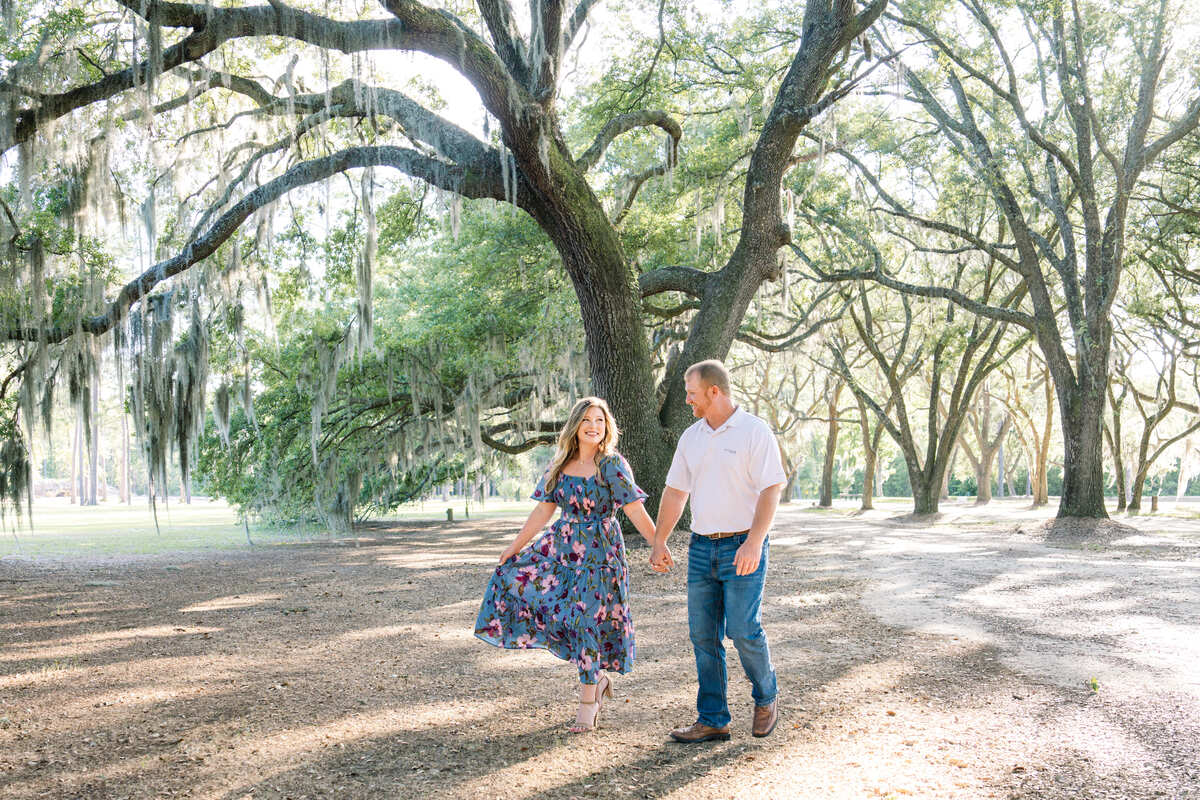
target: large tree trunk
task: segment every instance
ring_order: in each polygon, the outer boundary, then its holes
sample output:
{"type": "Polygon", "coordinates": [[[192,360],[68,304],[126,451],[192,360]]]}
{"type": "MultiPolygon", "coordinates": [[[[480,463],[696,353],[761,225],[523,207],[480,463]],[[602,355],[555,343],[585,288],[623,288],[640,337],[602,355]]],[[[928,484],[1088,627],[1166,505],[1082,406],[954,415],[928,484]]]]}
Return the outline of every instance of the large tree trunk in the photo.
{"type": "Polygon", "coordinates": [[[1052,437],[1052,430],[1054,415],[1053,381],[1047,368],[1045,372],[1044,387],[1045,411],[1044,423],[1036,456],[1037,475],[1034,487],[1033,507],[1048,505],[1048,477],[1049,455],[1052,437]]]}
{"type": "Polygon", "coordinates": [[[910,484],[912,488],[914,503],[914,514],[920,515],[937,513],[939,509],[939,500],[941,477],[939,476],[934,480],[930,481],[919,471],[909,468],[910,484]]]}
{"type": "Polygon", "coordinates": [[[864,443],[864,464],[862,493],[860,510],[872,510],[875,487],[875,473],[878,453],[877,448],[864,443]]]}
{"type": "Polygon", "coordinates": [[[1108,518],[1104,495],[1102,415],[1104,411],[1106,370],[1101,366],[1098,374],[1082,373],[1079,390],[1073,391],[1061,381],[1055,380],[1063,427],[1064,451],[1064,475],[1058,517],[1108,518]]]}
{"type": "Polygon", "coordinates": [[[992,485],[993,462],[991,458],[986,455],[976,463],[975,475],[977,483],[976,505],[984,505],[990,502],[993,496],[992,485]]]}
{"type": "Polygon", "coordinates": [[[839,424],[836,417],[831,417],[828,423],[824,457],[823,462],[818,507],[831,508],[833,501],[833,475],[836,458],[836,449],[839,430],[839,424]]]}
{"type": "Polygon", "coordinates": [[[1149,463],[1139,460],[1139,467],[1135,473],[1131,484],[1130,499],[1127,508],[1129,514],[1136,514],[1140,513],[1146,478],[1150,467],[1149,463]]]}
{"type": "Polygon", "coordinates": [[[673,452],[673,446],[686,424],[667,436],[654,410],[658,408],[654,392],[654,377],[650,369],[650,351],[640,313],[640,293],[631,268],[626,262],[619,241],[600,204],[579,171],[570,165],[560,172],[567,189],[562,195],[573,200],[574,206],[540,210],[537,219],[562,256],[579,301],[591,374],[592,392],[608,401],[621,431],[619,447],[633,465],[637,482],[651,495],[646,507],[655,515],[673,452]]]}
{"type": "Polygon", "coordinates": [[[948,467],[943,470],[939,483],[939,500],[949,500],[949,482],[953,474],[958,455],[959,448],[956,445],[950,458],[948,467]]]}
{"type": "MultiPolygon", "coordinates": [[[[1121,410],[1124,400],[1128,393],[1128,384],[1124,385],[1120,396],[1116,395],[1110,383],[1107,389],[1111,419],[1111,426],[1104,426],[1103,431],[1113,460],[1117,499],[1116,512],[1122,512],[1126,510],[1128,500],[1124,460],[1121,446],[1122,438],[1121,410]]],[[[1128,364],[1119,361],[1116,368],[1122,372],[1128,370],[1128,364]]]]}
{"type": "Polygon", "coordinates": [[[879,442],[884,429],[882,424],[877,422],[874,432],[870,431],[869,416],[865,405],[859,398],[860,424],[863,432],[864,452],[864,467],[862,496],[860,509],[865,511],[874,509],[873,500],[876,489],[882,484],[881,465],[879,458],[879,442]]]}

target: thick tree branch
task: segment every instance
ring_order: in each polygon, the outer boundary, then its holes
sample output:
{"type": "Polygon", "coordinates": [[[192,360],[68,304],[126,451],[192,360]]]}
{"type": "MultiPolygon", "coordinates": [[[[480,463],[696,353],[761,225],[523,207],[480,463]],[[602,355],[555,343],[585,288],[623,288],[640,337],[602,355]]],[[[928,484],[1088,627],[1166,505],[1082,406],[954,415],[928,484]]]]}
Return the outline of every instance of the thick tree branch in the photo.
{"type": "Polygon", "coordinates": [[[498,451],[513,455],[525,452],[541,445],[554,444],[557,440],[559,433],[565,422],[561,421],[548,422],[544,421],[538,424],[539,433],[514,444],[508,443],[496,438],[500,434],[513,430],[518,430],[518,426],[511,422],[502,423],[480,431],[481,441],[489,447],[498,451]]]}
{"type": "MultiPolygon", "coordinates": [[[[959,290],[947,287],[919,285],[900,280],[887,274],[882,267],[882,257],[870,244],[860,242],[871,250],[874,263],[872,269],[824,270],[798,246],[791,244],[791,248],[812,270],[817,281],[841,283],[868,280],[907,295],[945,299],[976,315],[1003,322],[1014,324],[1029,330],[1035,330],[1036,320],[1032,315],[1018,311],[1011,307],[990,305],[971,298],[959,290]]],[[[1024,286],[1005,299],[1007,303],[1014,304],[1024,295],[1024,286]]]]}
{"type": "Polygon", "coordinates": [[[227,240],[252,213],[278,199],[291,190],[314,183],[349,169],[377,166],[390,166],[433,184],[469,197],[503,199],[503,189],[498,178],[498,163],[485,173],[438,161],[412,150],[391,146],[350,148],[326,157],[304,162],[248,194],[226,212],[201,236],[193,240],[178,255],[154,265],[125,286],[103,314],[81,320],[78,326],[60,326],[45,330],[34,328],[11,328],[3,332],[5,340],[61,342],[78,332],[98,335],[107,332],[122,318],[132,304],[148,294],[155,286],[210,256],[227,240]]]}
{"type": "Polygon", "coordinates": [[[644,298],[669,291],[678,291],[693,297],[701,297],[712,274],[692,267],[673,265],[658,268],[641,274],[639,278],[640,297],[644,298]]]}
{"type": "MultiPolygon", "coordinates": [[[[449,63],[473,84],[494,116],[505,121],[527,104],[528,96],[513,81],[497,55],[472,31],[449,13],[431,9],[410,0],[386,0],[385,5],[396,19],[340,21],[296,9],[279,2],[259,6],[224,8],[194,4],[156,2],[152,0],[118,0],[121,4],[155,24],[193,28],[193,32],[162,52],[161,65],[163,72],[196,61],[232,39],[275,35],[346,53],[377,49],[421,51],[449,63]]],[[[16,111],[12,131],[0,131],[0,152],[29,139],[41,124],[146,83],[154,73],[154,66],[146,60],[94,82],[59,94],[47,95],[34,107],[16,111]]]]}

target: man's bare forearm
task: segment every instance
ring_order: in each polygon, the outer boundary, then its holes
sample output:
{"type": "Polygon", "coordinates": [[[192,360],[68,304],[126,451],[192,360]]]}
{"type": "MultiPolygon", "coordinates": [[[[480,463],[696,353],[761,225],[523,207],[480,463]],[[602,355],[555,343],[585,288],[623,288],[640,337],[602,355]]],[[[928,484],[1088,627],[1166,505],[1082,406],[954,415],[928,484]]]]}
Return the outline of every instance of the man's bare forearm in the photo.
{"type": "Polygon", "coordinates": [[[669,536],[682,515],[683,510],[688,498],[688,493],[669,487],[665,487],[660,503],[655,534],[654,544],[665,544],[669,536]]]}
{"type": "Polygon", "coordinates": [[[772,526],[783,488],[783,484],[775,484],[764,489],[759,495],[756,505],[755,512],[748,539],[757,545],[761,546],[772,526]]]}

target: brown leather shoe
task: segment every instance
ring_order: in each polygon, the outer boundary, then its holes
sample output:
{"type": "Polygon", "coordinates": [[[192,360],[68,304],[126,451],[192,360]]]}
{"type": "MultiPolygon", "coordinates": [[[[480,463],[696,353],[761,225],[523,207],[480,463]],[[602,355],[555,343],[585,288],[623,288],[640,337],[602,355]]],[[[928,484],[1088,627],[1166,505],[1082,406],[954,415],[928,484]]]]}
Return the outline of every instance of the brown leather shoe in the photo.
{"type": "Polygon", "coordinates": [[[763,706],[755,706],[752,733],[753,737],[762,738],[768,736],[774,729],[778,721],[778,716],[777,703],[773,700],[769,705],[763,706]]]}
{"type": "Polygon", "coordinates": [[[726,741],[731,738],[728,726],[717,728],[709,726],[698,721],[689,726],[672,730],[669,734],[671,738],[680,743],[696,743],[713,740],[726,741]]]}

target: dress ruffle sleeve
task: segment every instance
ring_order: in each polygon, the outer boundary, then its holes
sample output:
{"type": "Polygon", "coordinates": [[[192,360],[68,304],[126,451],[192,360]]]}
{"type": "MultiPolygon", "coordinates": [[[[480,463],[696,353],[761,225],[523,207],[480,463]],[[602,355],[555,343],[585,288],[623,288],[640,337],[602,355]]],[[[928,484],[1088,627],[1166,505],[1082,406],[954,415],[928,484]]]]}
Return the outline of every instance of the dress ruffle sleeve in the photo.
{"type": "Polygon", "coordinates": [[[647,499],[648,494],[636,485],[631,468],[626,459],[619,454],[614,454],[604,459],[601,465],[602,476],[607,487],[611,493],[614,511],[627,504],[634,503],[647,499]]]}
{"type": "Polygon", "coordinates": [[[554,492],[546,490],[546,484],[548,475],[548,471],[543,473],[534,491],[531,495],[531,499],[541,502],[555,502],[552,496],[554,492]]]}

